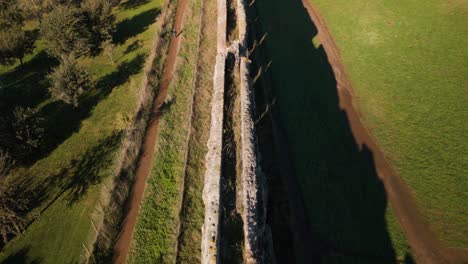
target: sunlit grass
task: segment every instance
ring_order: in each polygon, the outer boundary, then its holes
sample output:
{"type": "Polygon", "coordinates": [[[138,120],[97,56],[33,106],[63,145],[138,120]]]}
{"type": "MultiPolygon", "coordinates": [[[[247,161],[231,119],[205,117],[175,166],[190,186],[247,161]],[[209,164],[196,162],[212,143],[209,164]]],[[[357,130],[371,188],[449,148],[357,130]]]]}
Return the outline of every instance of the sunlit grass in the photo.
{"type": "MultiPolygon", "coordinates": [[[[154,158],[153,167],[148,182],[135,229],[130,253],[128,259],[129,263],[174,263],[176,258],[176,245],[178,237],[178,227],[180,220],[180,212],[183,193],[185,159],[188,145],[188,130],[190,126],[191,102],[193,95],[193,84],[196,62],[198,33],[199,27],[200,1],[189,1],[184,26],[174,77],[170,85],[168,93],[168,108],[160,118],[159,131],[154,158]]],[[[200,210],[199,206],[193,209],[200,210]]],[[[185,187],[191,189],[190,185],[185,187]]]]}
{"type": "MultiPolygon", "coordinates": [[[[142,70],[145,58],[151,47],[156,25],[149,19],[155,17],[156,11],[162,7],[163,1],[153,0],[134,9],[116,8],[118,24],[127,19],[134,22],[135,32],[123,37],[124,41],[117,44],[113,55],[115,64],[111,63],[108,57],[102,55],[81,61],[92,75],[95,85],[86,100],[92,101],[84,118],[72,121],[74,128],[47,156],[39,160],[29,167],[16,170],[13,176],[21,180],[27,180],[31,186],[48,185],[45,201],[35,210],[36,215],[43,208],[50,205],[26,231],[9,243],[0,253],[0,261],[6,259],[15,263],[37,261],[41,263],[73,263],[83,261],[91,247],[95,233],[92,222],[97,225],[103,215],[96,209],[100,202],[102,189],[105,185],[109,186],[113,178],[115,156],[119,148],[120,132],[127,126],[133,115],[136,105],[136,95],[141,87],[142,70]],[[87,182],[92,175],[96,180],[80,187],[69,184],[84,172],[88,175],[81,175],[83,181],[87,182]],[[72,200],[73,192],[83,187],[83,195],[76,200],[72,200]],[[138,40],[141,44],[137,48],[126,52],[127,48],[138,40]],[[122,65],[127,65],[126,71],[111,75],[122,65]],[[139,15],[146,12],[145,20],[140,19],[139,15]],[[105,83],[106,87],[99,86],[105,83]]],[[[19,84],[12,81],[30,73],[18,71],[18,75],[11,79],[4,79],[4,75],[17,70],[18,65],[0,68],[0,82],[6,83],[7,89],[2,91],[2,97],[22,89],[46,89],[45,79],[41,75],[42,86],[35,83],[26,83],[28,79],[19,84]]],[[[30,104],[26,100],[23,104],[36,107],[40,110],[54,109],[55,103],[45,94],[41,97],[35,98],[37,102],[30,104]]],[[[34,55],[27,56],[25,63],[26,67],[31,60],[45,48],[39,39],[34,55]]],[[[69,117],[66,116],[50,122],[58,127],[70,123],[69,117]]],[[[47,68],[51,65],[36,65],[47,68]]],[[[37,70],[35,65],[31,70],[37,70]]]]}
{"type": "Polygon", "coordinates": [[[318,0],[310,2],[318,6],[329,25],[342,54],[364,116],[364,121],[370,128],[385,152],[405,180],[413,190],[418,202],[438,236],[451,247],[468,247],[468,239],[467,209],[468,205],[468,183],[465,178],[468,173],[468,162],[466,150],[468,146],[467,133],[468,129],[466,104],[468,100],[466,85],[468,81],[468,41],[466,37],[468,30],[466,22],[468,2],[464,1],[412,0],[396,2],[392,1],[349,1],[343,0],[331,1],[318,0]]]}

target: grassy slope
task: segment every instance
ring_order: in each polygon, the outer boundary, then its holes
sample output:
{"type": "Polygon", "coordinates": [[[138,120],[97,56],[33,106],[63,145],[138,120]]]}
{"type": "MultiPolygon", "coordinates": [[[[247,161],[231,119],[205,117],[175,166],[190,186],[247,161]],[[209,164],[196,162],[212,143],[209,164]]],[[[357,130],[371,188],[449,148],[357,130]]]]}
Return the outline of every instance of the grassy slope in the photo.
{"type": "Polygon", "coordinates": [[[134,112],[136,101],[135,97],[140,86],[145,55],[150,49],[155,27],[151,25],[157,11],[161,7],[162,1],[154,0],[143,5],[125,9],[118,6],[116,13],[118,20],[118,41],[114,54],[115,65],[111,65],[108,58],[101,56],[83,61],[96,81],[96,88],[85,99],[86,114],[75,119],[75,114],[59,104],[51,101],[46,95],[46,82],[44,77],[47,72],[47,60],[40,56],[43,47],[39,41],[35,54],[26,58],[24,71],[13,66],[0,68],[0,81],[6,84],[6,88],[1,95],[7,98],[18,98],[10,94],[30,94],[28,98],[18,103],[37,107],[50,121],[50,125],[60,127],[48,136],[55,136],[63,139],[47,156],[41,159],[29,168],[18,170],[15,177],[28,180],[29,186],[41,188],[46,192],[46,200],[40,205],[39,209],[51,204],[28,229],[25,233],[8,244],[0,253],[0,259],[18,263],[37,261],[43,263],[74,263],[83,259],[82,255],[86,254],[82,243],[87,245],[95,234],[91,224],[91,219],[100,219],[95,209],[99,202],[102,188],[112,180],[114,159],[120,138],[119,133],[128,123],[134,112]],[[134,49],[128,49],[129,45],[138,40],[143,44],[134,49]],[[63,128],[70,134],[60,133],[63,128]],[[71,125],[74,130],[66,130],[71,125]]]}
{"type": "MultiPolygon", "coordinates": [[[[210,102],[212,93],[213,81],[212,77],[214,69],[216,50],[216,23],[211,23],[217,18],[216,4],[216,0],[203,0],[204,4],[202,22],[201,36],[198,61],[197,80],[194,100],[191,135],[189,143],[189,152],[188,152],[183,206],[181,214],[181,233],[179,237],[179,248],[177,261],[181,263],[201,263],[201,227],[204,221],[204,207],[202,196],[204,185],[205,159],[210,126],[210,122],[211,106],[210,102]]],[[[200,0],[193,3],[199,4],[200,0]]]]}
{"type": "Polygon", "coordinates": [[[196,58],[199,23],[200,6],[198,1],[189,1],[185,16],[184,29],[179,53],[176,64],[176,71],[169,88],[168,98],[172,98],[172,103],[161,117],[159,127],[159,133],[152,171],[146,187],[145,194],[136,225],[128,261],[132,263],[145,263],[155,261],[159,263],[174,263],[176,256],[176,243],[178,236],[179,214],[182,197],[185,160],[187,148],[187,134],[190,125],[188,121],[191,113],[192,88],[196,58]]]}
{"type": "MultiPolygon", "coordinates": [[[[339,101],[336,91],[336,81],[323,49],[313,44],[312,40],[316,35],[317,31],[300,1],[256,0],[259,18],[266,36],[265,47],[269,56],[264,63],[271,63],[271,73],[273,84],[273,93],[276,98],[281,120],[290,148],[290,154],[306,208],[306,213],[311,226],[324,247],[323,255],[325,263],[390,263],[409,254],[406,242],[400,229],[392,217],[382,184],[377,177],[371,155],[367,149],[361,149],[354,140],[346,116],[339,107],[339,101]]],[[[295,227],[299,233],[301,227],[295,227]]]]}
{"type": "Polygon", "coordinates": [[[468,210],[468,183],[466,179],[468,172],[467,150],[468,146],[468,125],[466,121],[468,96],[466,92],[468,63],[468,28],[466,18],[468,14],[468,0],[445,1],[441,0],[372,1],[355,1],[339,0],[333,1],[315,0],[311,2],[319,7],[329,25],[339,47],[359,100],[366,124],[370,127],[388,156],[414,191],[417,199],[438,235],[451,246],[468,247],[468,210]]]}

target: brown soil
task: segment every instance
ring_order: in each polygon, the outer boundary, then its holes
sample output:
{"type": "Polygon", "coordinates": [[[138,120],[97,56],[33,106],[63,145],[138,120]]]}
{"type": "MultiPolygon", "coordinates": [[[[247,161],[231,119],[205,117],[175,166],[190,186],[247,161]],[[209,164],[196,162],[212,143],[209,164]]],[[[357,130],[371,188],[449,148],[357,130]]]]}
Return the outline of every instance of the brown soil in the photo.
{"type": "Polygon", "coordinates": [[[180,35],[182,28],[183,17],[187,4],[187,0],[180,0],[178,3],[174,25],[178,35],[172,39],[170,43],[168,54],[160,87],[159,92],[153,105],[151,115],[144,141],[141,158],[136,170],[135,181],[128,206],[128,211],[122,226],[121,232],[114,247],[114,263],[126,263],[128,253],[141,202],[142,201],[147,180],[152,168],[156,140],[158,136],[159,114],[167,95],[169,86],[172,79],[180,41],[181,39],[180,35]]]}
{"type": "Polygon", "coordinates": [[[391,206],[403,228],[410,245],[418,263],[468,263],[468,251],[460,249],[453,249],[445,247],[438,239],[430,229],[428,224],[422,215],[409,188],[403,181],[396,171],[392,167],[371,135],[361,122],[361,116],[354,106],[353,101],[353,91],[340,59],[339,51],[323,19],[316,8],[312,7],[308,0],[302,0],[303,4],[318,29],[318,37],[326,52],[329,62],[331,65],[337,81],[337,89],[339,96],[341,109],[347,113],[353,134],[356,141],[361,147],[365,145],[372,151],[375,161],[375,165],[379,176],[384,184],[391,206]]]}

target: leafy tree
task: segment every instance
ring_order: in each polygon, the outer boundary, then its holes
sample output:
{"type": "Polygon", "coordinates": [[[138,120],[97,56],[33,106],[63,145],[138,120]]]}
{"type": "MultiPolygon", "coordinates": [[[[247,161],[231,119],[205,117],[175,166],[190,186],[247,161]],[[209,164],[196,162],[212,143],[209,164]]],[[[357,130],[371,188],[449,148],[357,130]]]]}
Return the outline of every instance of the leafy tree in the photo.
{"type": "Polygon", "coordinates": [[[27,218],[26,214],[30,204],[30,200],[26,195],[21,195],[22,191],[20,186],[16,184],[6,176],[2,176],[0,180],[3,184],[0,184],[0,234],[2,238],[3,243],[6,244],[11,236],[17,235],[23,232],[26,226],[27,222],[27,218]]]}
{"type": "Polygon", "coordinates": [[[19,106],[14,109],[13,112],[0,118],[0,145],[9,150],[12,155],[13,153],[16,159],[25,159],[40,147],[43,139],[44,132],[43,123],[44,119],[37,115],[37,110],[27,107],[23,107],[19,106]]]}
{"type": "Polygon", "coordinates": [[[24,18],[18,4],[17,5],[17,1],[7,0],[0,0],[0,29],[10,28],[10,27],[14,26],[18,26],[22,27],[24,24],[24,18]]]}
{"type": "Polygon", "coordinates": [[[10,236],[19,234],[23,232],[26,226],[26,218],[24,213],[27,209],[27,206],[29,202],[28,198],[23,198],[19,199],[14,197],[14,193],[8,189],[10,187],[2,184],[0,188],[0,233],[3,239],[3,243],[7,243],[10,236]]]}
{"type": "Polygon", "coordinates": [[[83,93],[90,89],[91,83],[90,76],[84,68],[78,64],[76,58],[72,55],[65,55],[60,58],[61,63],[58,67],[54,68],[52,72],[48,76],[50,83],[49,91],[54,98],[62,101],[68,104],[72,104],[75,108],[79,106],[79,100],[83,93]]]}
{"type": "Polygon", "coordinates": [[[0,64],[12,64],[16,58],[18,59],[22,66],[24,56],[33,52],[35,46],[34,44],[35,40],[32,31],[25,32],[18,26],[13,26],[6,29],[0,30],[0,64]]]}
{"type": "Polygon", "coordinates": [[[7,175],[14,164],[14,162],[9,153],[6,151],[0,148],[0,179],[1,179],[7,175]]]}
{"type": "Polygon", "coordinates": [[[41,22],[41,33],[46,42],[48,53],[57,58],[64,54],[69,54],[73,53],[77,56],[82,56],[88,54],[90,49],[89,43],[90,33],[85,23],[86,22],[86,18],[81,10],[75,7],[71,6],[57,5],[52,11],[44,16],[41,22]]]}
{"type": "Polygon", "coordinates": [[[115,31],[115,17],[112,11],[112,3],[108,0],[84,0],[81,5],[83,11],[86,18],[86,23],[91,35],[90,43],[92,44],[94,51],[101,47],[102,43],[112,39],[112,35],[115,31]]]}
{"type": "Polygon", "coordinates": [[[19,59],[21,63],[25,54],[31,53],[34,47],[34,41],[31,34],[27,34],[21,29],[24,25],[24,18],[21,11],[16,1],[8,0],[0,0],[0,64],[12,64],[15,59],[19,59]]]}
{"type": "Polygon", "coordinates": [[[45,4],[46,0],[19,0],[19,5],[25,14],[29,14],[30,18],[39,18],[39,20],[41,15],[44,11],[46,6],[45,4]]]}
{"type": "Polygon", "coordinates": [[[44,133],[43,123],[44,119],[37,116],[37,110],[32,108],[26,107],[16,107],[13,112],[13,130],[15,131],[15,135],[17,146],[21,148],[21,152],[26,153],[31,153],[39,148],[42,142],[44,133]]]}
{"type": "Polygon", "coordinates": [[[10,236],[16,235],[24,231],[26,224],[26,211],[29,206],[29,199],[22,195],[20,195],[20,186],[8,179],[8,174],[14,163],[14,162],[8,153],[4,150],[0,148],[0,226],[0,233],[3,243],[6,244],[10,236]]]}

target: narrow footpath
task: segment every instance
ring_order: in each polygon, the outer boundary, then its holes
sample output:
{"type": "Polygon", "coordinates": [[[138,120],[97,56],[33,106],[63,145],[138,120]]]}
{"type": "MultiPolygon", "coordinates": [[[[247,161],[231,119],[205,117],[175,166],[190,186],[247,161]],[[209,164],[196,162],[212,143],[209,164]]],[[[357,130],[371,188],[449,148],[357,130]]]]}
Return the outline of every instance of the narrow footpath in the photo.
{"type": "MultiPolygon", "coordinates": [[[[166,98],[168,91],[169,85],[172,79],[176,60],[178,53],[181,37],[178,35],[171,39],[161,84],[160,83],[159,92],[154,102],[142,149],[142,154],[138,165],[136,171],[135,181],[128,205],[128,211],[122,226],[121,232],[114,247],[114,263],[126,263],[127,256],[129,251],[130,245],[138,214],[146,185],[147,179],[150,174],[153,162],[156,140],[158,136],[159,118],[160,109],[166,98]]],[[[181,32],[184,13],[187,5],[187,0],[179,0],[174,23],[175,32],[181,32]]]]}

